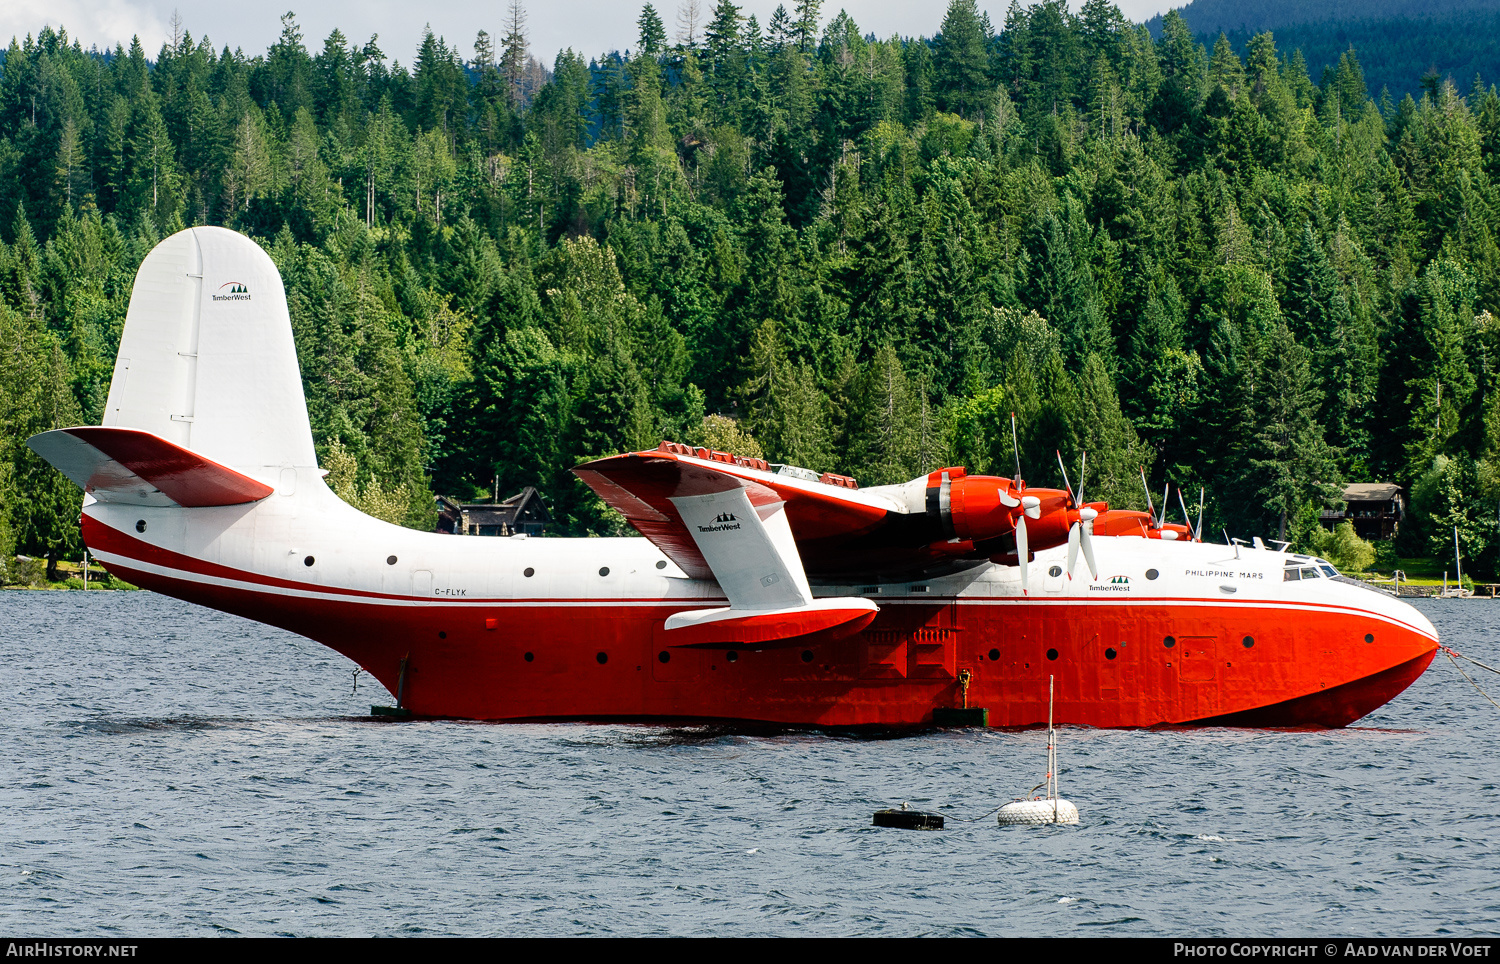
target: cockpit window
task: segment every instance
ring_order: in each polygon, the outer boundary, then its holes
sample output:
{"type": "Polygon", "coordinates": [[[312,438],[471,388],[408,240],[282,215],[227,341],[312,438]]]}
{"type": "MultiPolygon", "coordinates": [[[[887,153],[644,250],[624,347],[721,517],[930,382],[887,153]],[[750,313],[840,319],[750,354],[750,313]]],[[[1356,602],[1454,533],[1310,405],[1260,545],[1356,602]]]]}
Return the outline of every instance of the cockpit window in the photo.
{"type": "Polygon", "coordinates": [[[1336,568],[1327,563],[1322,563],[1319,567],[1325,576],[1332,578],[1338,575],[1336,568]]]}

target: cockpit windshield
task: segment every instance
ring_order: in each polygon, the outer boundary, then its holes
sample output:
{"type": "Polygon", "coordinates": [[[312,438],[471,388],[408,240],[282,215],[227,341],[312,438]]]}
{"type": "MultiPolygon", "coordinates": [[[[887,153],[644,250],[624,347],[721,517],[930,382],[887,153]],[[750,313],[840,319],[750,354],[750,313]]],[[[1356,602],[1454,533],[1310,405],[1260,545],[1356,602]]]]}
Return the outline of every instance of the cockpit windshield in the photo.
{"type": "Polygon", "coordinates": [[[1284,572],[1284,581],[1298,581],[1304,579],[1329,578],[1338,578],[1340,574],[1335,566],[1329,560],[1292,553],[1287,556],[1284,572]]]}

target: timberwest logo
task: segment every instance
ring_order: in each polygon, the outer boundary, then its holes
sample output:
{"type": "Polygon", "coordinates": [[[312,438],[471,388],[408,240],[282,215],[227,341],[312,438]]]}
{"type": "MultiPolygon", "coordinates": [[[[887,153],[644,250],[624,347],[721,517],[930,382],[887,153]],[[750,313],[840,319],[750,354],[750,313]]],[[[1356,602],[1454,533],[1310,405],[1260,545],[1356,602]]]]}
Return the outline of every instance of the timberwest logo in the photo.
{"type": "Polygon", "coordinates": [[[1129,577],[1122,575],[1116,575],[1101,583],[1094,583],[1089,586],[1090,591],[1119,592],[1130,592],[1130,582],[1129,577]]]}
{"type": "Polygon", "coordinates": [[[732,513],[723,512],[713,520],[713,524],[705,526],[701,525],[697,527],[700,532],[714,532],[732,530],[736,530],[741,527],[732,513]]]}
{"type": "Polygon", "coordinates": [[[211,297],[213,301],[251,301],[251,296],[246,285],[241,282],[228,282],[221,286],[218,292],[211,297]]]}

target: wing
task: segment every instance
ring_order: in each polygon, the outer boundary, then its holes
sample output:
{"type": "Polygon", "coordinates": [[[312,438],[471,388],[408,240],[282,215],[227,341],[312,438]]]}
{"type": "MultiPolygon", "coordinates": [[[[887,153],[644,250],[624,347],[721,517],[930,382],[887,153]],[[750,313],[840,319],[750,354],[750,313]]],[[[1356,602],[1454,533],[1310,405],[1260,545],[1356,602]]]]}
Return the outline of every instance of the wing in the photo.
{"type": "Polygon", "coordinates": [[[951,572],[981,564],[989,557],[965,532],[956,534],[948,497],[950,473],[962,478],[963,470],[942,470],[900,486],[858,489],[850,478],[832,475],[801,477],[774,472],[766,462],[667,442],[656,450],[619,455],[578,466],[577,475],[688,574],[696,578],[716,578],[719,566],[704,556],[694,527],[703,524],[685,518],[683,499],[739,491],[759,513],[778,504],[806,575],[822,580],[871,581],[951,572]]]}
{"type": "Polygon", "coordinates": [[[695,578],[714,578],[714,571],[699,546],[683,510],[702,503],[690,500],[739,492],[757,512],[776,506],[785,506],[785,517],[797,547],[844,533],[856,535],[877,527],[887,514],[887,508],[843,496],[852,490],[823,486],[832,492],[807,491],[815,483],[778,477],[757,460],[726,461],[685,455],[665,449],[621,455],[588,463],[573,471],[609,505],[622,513],[634,527],[655,544],[686,573],[695,578]]]}
{"type": "Polygon", "coordinates": [[[27,445],[99,501],[147,506],[201,507],[244,504],[270,496],[274,488],[143,430],[112,427],[76,427],[45,432],[28,439],[27,445]]]}

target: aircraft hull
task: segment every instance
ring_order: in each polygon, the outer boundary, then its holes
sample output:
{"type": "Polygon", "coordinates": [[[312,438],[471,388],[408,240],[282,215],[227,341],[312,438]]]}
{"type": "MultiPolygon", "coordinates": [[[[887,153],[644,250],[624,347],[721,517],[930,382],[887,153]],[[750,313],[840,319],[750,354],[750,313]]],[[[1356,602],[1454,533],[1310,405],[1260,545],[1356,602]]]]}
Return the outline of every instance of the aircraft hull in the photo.
{"type": "Polygon", "coordinates": [[[1425,620],[1405,618],[1376,593],[1358,589],[1341,602],[1178,598],[1131,599],[1108,593],[1083,598],[967,593],[955,596],[878,598],[882,610],[865,630],[840,640],[815,637],[762,646],[693,648],[674,645],[661,627],[684,602],[657,598],[512,598],[449,602],[335,587],[243,571],[164,549],[87,519],[85,537],[113,573],[141,587],[299,632],[364,666],[415,715],[490,720],[584,719],[717,720],[834,727],[908,727],[932,724],[934,709],[964,705],[961,671],[971,673],[966,705],[988,708],[991,726],[1024,727],[1045,724],[1049,676],[1056,677],[1059,722],[1108,728],[1189,724],[1270,727],[1341,727],[1363,717],[1404,690],[1430,664],[1438,645],[1425,620]]]}

